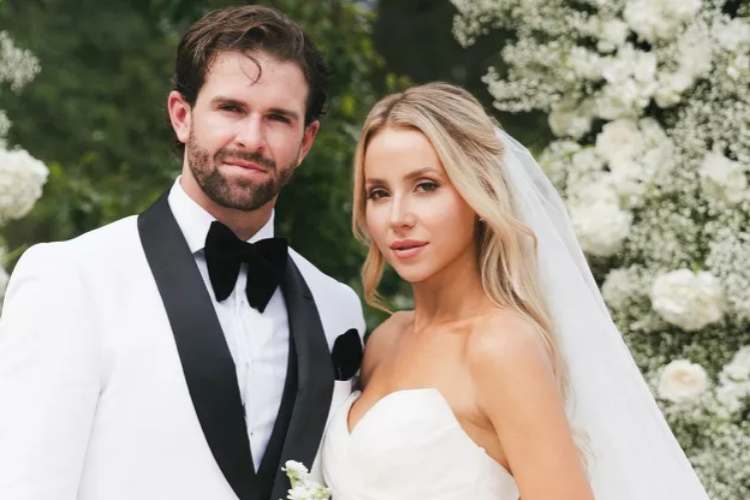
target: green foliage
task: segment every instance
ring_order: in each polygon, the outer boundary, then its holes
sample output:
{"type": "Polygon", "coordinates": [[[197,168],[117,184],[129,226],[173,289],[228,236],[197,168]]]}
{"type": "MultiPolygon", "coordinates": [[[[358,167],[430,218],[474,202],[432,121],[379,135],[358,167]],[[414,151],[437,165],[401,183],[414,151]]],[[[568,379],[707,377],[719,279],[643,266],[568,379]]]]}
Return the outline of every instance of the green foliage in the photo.
{"type": "MultiPolygon", "coordinates": [[[[41,60],[42,72],[20,95],[0,95],[0,109],[5,109],[13,122],[8,143],[25,145],[51,168],[44,195],[30,216],[8,226],[6,233],[11,247],[42,241],[66,239],[126,215],[141,211],[171,184],[181,165],[172,148],[172,132],[168,125],[165,108],[176,46],[182,32],[206,11],[240,2],[183,0],[99,1],[89,0],[9,0],[0,6],[0,24],[11,25],[18,44],[33,51],[41,60]]],[[[311,2],[292,0],[261,2],[275,6],[299,22],[321,48],[333,70],[328,111],[311,154],[281,197],[277,215],[278,232],[289,238],[295,248],[328,273],[351,284],[357,283],[363,248],[352,238],[350,226],[351,164],[359,127],[378,96],[404,84],[403,79],[387,74],[383,62],[374,48],[370,32],[374,13],[346,0],[311,2]]]]}

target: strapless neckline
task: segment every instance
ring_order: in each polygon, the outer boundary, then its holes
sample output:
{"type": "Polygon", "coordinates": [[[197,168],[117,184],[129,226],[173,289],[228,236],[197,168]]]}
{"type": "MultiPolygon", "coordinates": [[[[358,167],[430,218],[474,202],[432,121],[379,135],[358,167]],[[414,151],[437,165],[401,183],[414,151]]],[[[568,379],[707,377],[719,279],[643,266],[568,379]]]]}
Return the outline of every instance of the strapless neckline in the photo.
{"type": "Polygon", "coordinates": [[[353,391],[345,402],[341,411],[343,414],[344,429],[347,436],[351,438],[355,435],[357,431],[372,413],[378,411],[378,408],[386,405],[391,401],[403,397],[418,395],[427,395],[433,397],[437,403],[445,409],[445,415],[450,418],[455,425],[460,429],[467,442],[472,445],[480,453],[494,464],[506,476],[513,478],[512,474],[501,464],[488,454],[485,449],[476,443],[466,432],[463,428],[448,402],[438,388],[426,387],[424,388],[414,388],[400,389],[389,393],[377,400],[366,412],[362,414],[357,422],[350,429],[349,424],[349,418],[352,406],[358,400],[363,391],[353,391]]]}

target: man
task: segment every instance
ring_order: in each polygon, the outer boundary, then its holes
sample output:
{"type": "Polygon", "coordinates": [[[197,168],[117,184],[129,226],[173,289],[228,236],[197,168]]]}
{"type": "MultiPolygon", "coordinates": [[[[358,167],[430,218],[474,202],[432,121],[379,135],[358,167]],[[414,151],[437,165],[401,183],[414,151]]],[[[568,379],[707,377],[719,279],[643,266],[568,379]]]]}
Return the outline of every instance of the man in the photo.
{"type": "Polygon", "coordinates": [[[359,301],[351,289],[329,278],[273,235],[273,208],[279,192],[312,147],[325,101],[325,67],[313,44],[296,24],[274,9],[244,5],[213,12],[194,24],[179,44],[174,86],[167,103],[171,124],[183,151],[182,173],[169,192],[145,213],[121,220],[67,242],[35,245],[19,260],[9,285],[0,328],[0,497],[5,500],[38,499],[146,500],[151,499],[277,499],[285,496],[289,484],[280,468],[289,458],[312,466],[331,408],[351,391],[350,379],[359,358],[364,323],[359,301]],[[348,345],[339,361],[330,355],[348,345]]]}

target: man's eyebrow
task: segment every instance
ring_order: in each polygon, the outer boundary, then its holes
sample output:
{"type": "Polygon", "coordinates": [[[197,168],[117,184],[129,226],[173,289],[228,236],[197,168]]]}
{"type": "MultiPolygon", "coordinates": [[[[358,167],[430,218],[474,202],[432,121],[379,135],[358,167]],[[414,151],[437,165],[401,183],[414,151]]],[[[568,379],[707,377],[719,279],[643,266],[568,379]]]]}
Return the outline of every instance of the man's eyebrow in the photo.
{"type": "MultiPolygon", "coordinates": [[[[225,96],[215,96],[211,101],[212,104],[217,104],[221,103],[228,104],[232,104],[242,108],[247,108],[246,104],[238,99],[225,96]]],[[[284,108],[275,107],[268,110],[268,114],[277,114],[285,116],[291,119],[295,120],[299,119],[299,114],[292,110],[284,108]]]]}

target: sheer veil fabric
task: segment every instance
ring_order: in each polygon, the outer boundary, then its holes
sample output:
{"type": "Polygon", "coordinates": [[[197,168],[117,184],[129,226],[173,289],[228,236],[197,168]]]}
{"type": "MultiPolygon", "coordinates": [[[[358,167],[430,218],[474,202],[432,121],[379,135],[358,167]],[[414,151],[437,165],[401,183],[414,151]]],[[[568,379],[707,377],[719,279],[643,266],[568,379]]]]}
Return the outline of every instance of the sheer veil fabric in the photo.
{"type": "Polygon", "coordinates": [[[497,132],[504,146],[504,176],[511,193],[517,217],[533,231],[538,240],[537,257],[541,286],[564,360],[567,365],[569,381],[568,415],[573,429],[585,435],[582,448],[588,462],[588,473],[597,500],[651,500],[670,498],[685,500],[708,500],[708,496],[667,424],[620,334],[613,323],[576,238],[563,201],[527,149],[499,128],[497,132]]]}

